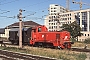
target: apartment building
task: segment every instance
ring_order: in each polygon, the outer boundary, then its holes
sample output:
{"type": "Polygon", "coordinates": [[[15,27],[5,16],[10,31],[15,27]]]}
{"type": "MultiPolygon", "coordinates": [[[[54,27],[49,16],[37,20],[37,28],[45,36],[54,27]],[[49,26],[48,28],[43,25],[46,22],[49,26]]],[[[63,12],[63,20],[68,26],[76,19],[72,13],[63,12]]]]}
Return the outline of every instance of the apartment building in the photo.
{"type": "Polygon", "coordinates": [[[49,14],[50,15],[46,16],[45,21],[45,25],[48,29],[50,31],[56,31],[58,27],[57,25],[59,25],[59,21],[56,20],[56,17],[58,20],[59,17],[57,15],[58,13],[62,14],[60,13],[64,13],[68,10],[62,6],[55,4],[51,4],[49,7],[48,12],[49,10],[49,14]],[[58,22],[58,23],[57,24],[57,22],[58,22]]]}
{"type": "Polygon", "coordinates": [[[55,16],[57,13],[65,13],[67,11],[65,7],[64,9],[64,7],[57,4],[52,4],[49,6],[49,10],[47,11],[49,11],[49,15],[55,16]]]}
{"type": "MultiPolygon", "coordinates": [[[[54,12],[52,13],[52,8],[51,7],[52,5],[50,5],[50,10],[51,12],[49,12],[50,14],[45,18],[45,24],[49,31],[57,31],[58,29],[61,30],[61,28],[60,28],[63,24],[69,24],[72,23],[72,22],[77,21],[77,22],[80,26],[82,30],[81,33],[83,33],[83,35],[78,37],[78,41],[84,41],[85,39],[90,38],[90,9],[85,9],[85,10],[70,11],[70,12],[66,12],[66,10],[63,13],[62,11],[60,12],[60,9],[56,9],[58,10],[57,12],[54,13],[54,12]],[[58,11],[59,11],[59,12],[58,11]]],[[[54,8],[54,5],[53,8],[54,8]]],[[[57,5],[56,5],[57,6],[57,5]]]]}

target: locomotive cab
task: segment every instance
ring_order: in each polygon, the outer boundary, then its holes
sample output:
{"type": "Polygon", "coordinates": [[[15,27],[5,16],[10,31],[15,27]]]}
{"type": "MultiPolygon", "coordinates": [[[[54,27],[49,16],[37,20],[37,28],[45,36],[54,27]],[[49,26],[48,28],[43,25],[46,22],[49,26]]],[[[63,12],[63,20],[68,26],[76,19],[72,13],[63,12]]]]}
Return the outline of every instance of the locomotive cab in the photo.
{"type": "Polygon", "coordinates": [[[48,31],[46,27],[44,26],[40,26],[32,28],[32,30],[34,33],[39,32],[44,32],[48,31]]]}
{"type": "Polygon", "coordinates": [[[37,42],[35,41],[39,41],[37,40],[41,37],[40,36],[39,34],[43,32],[47,32],[48,31],[46,27],[44,26],[37,26],[39,27],[32,28],[32,31],[31,35],[32,39],[30,40],[30,44],[33,45],[37,42]]]}
{"type": "Polygon", "coordinates": [[[48,31],[46,27],[44,26],[39,26],[37,27],[36,28],[36,32],[44,32],[48,31]]]}

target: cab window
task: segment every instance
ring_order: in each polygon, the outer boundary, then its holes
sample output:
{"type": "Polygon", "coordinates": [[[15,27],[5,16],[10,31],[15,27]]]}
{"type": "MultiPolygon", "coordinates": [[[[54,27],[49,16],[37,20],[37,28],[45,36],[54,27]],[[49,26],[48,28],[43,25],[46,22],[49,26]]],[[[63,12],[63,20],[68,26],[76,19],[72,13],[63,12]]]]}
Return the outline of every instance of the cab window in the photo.
{"type": "Polygon", "coordinates": [[[41,28],[38,28],[38,32],[41,32],[41,28]]]}

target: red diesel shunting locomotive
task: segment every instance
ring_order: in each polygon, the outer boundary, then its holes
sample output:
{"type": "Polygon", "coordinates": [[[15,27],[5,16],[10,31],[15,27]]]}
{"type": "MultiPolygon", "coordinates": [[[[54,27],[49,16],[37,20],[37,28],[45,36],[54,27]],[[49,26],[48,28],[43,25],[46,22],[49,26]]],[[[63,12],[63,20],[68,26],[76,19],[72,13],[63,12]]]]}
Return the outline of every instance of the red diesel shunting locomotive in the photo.
{"type": "Polygon", "coordinates": [[[62,48],[71,48],[71,44],[74,43],[70,41],[70,32],[66,31],[56,32],[49,32],[47,28],[44,26],[39,26],[37,27],[32,29],[31,36],[30,45],[41,46],[50,46],[62,48]]]}

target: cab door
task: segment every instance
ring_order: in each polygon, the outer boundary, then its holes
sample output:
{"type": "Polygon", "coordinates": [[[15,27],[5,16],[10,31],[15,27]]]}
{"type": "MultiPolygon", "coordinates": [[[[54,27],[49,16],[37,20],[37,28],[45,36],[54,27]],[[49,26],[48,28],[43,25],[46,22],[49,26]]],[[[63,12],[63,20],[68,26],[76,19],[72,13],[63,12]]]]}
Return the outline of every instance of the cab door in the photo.
{"type": "Polygon", "coordinates": [[[60,45],[60,34],[56,34],[56,41],[57,45],[60,45]]]}

